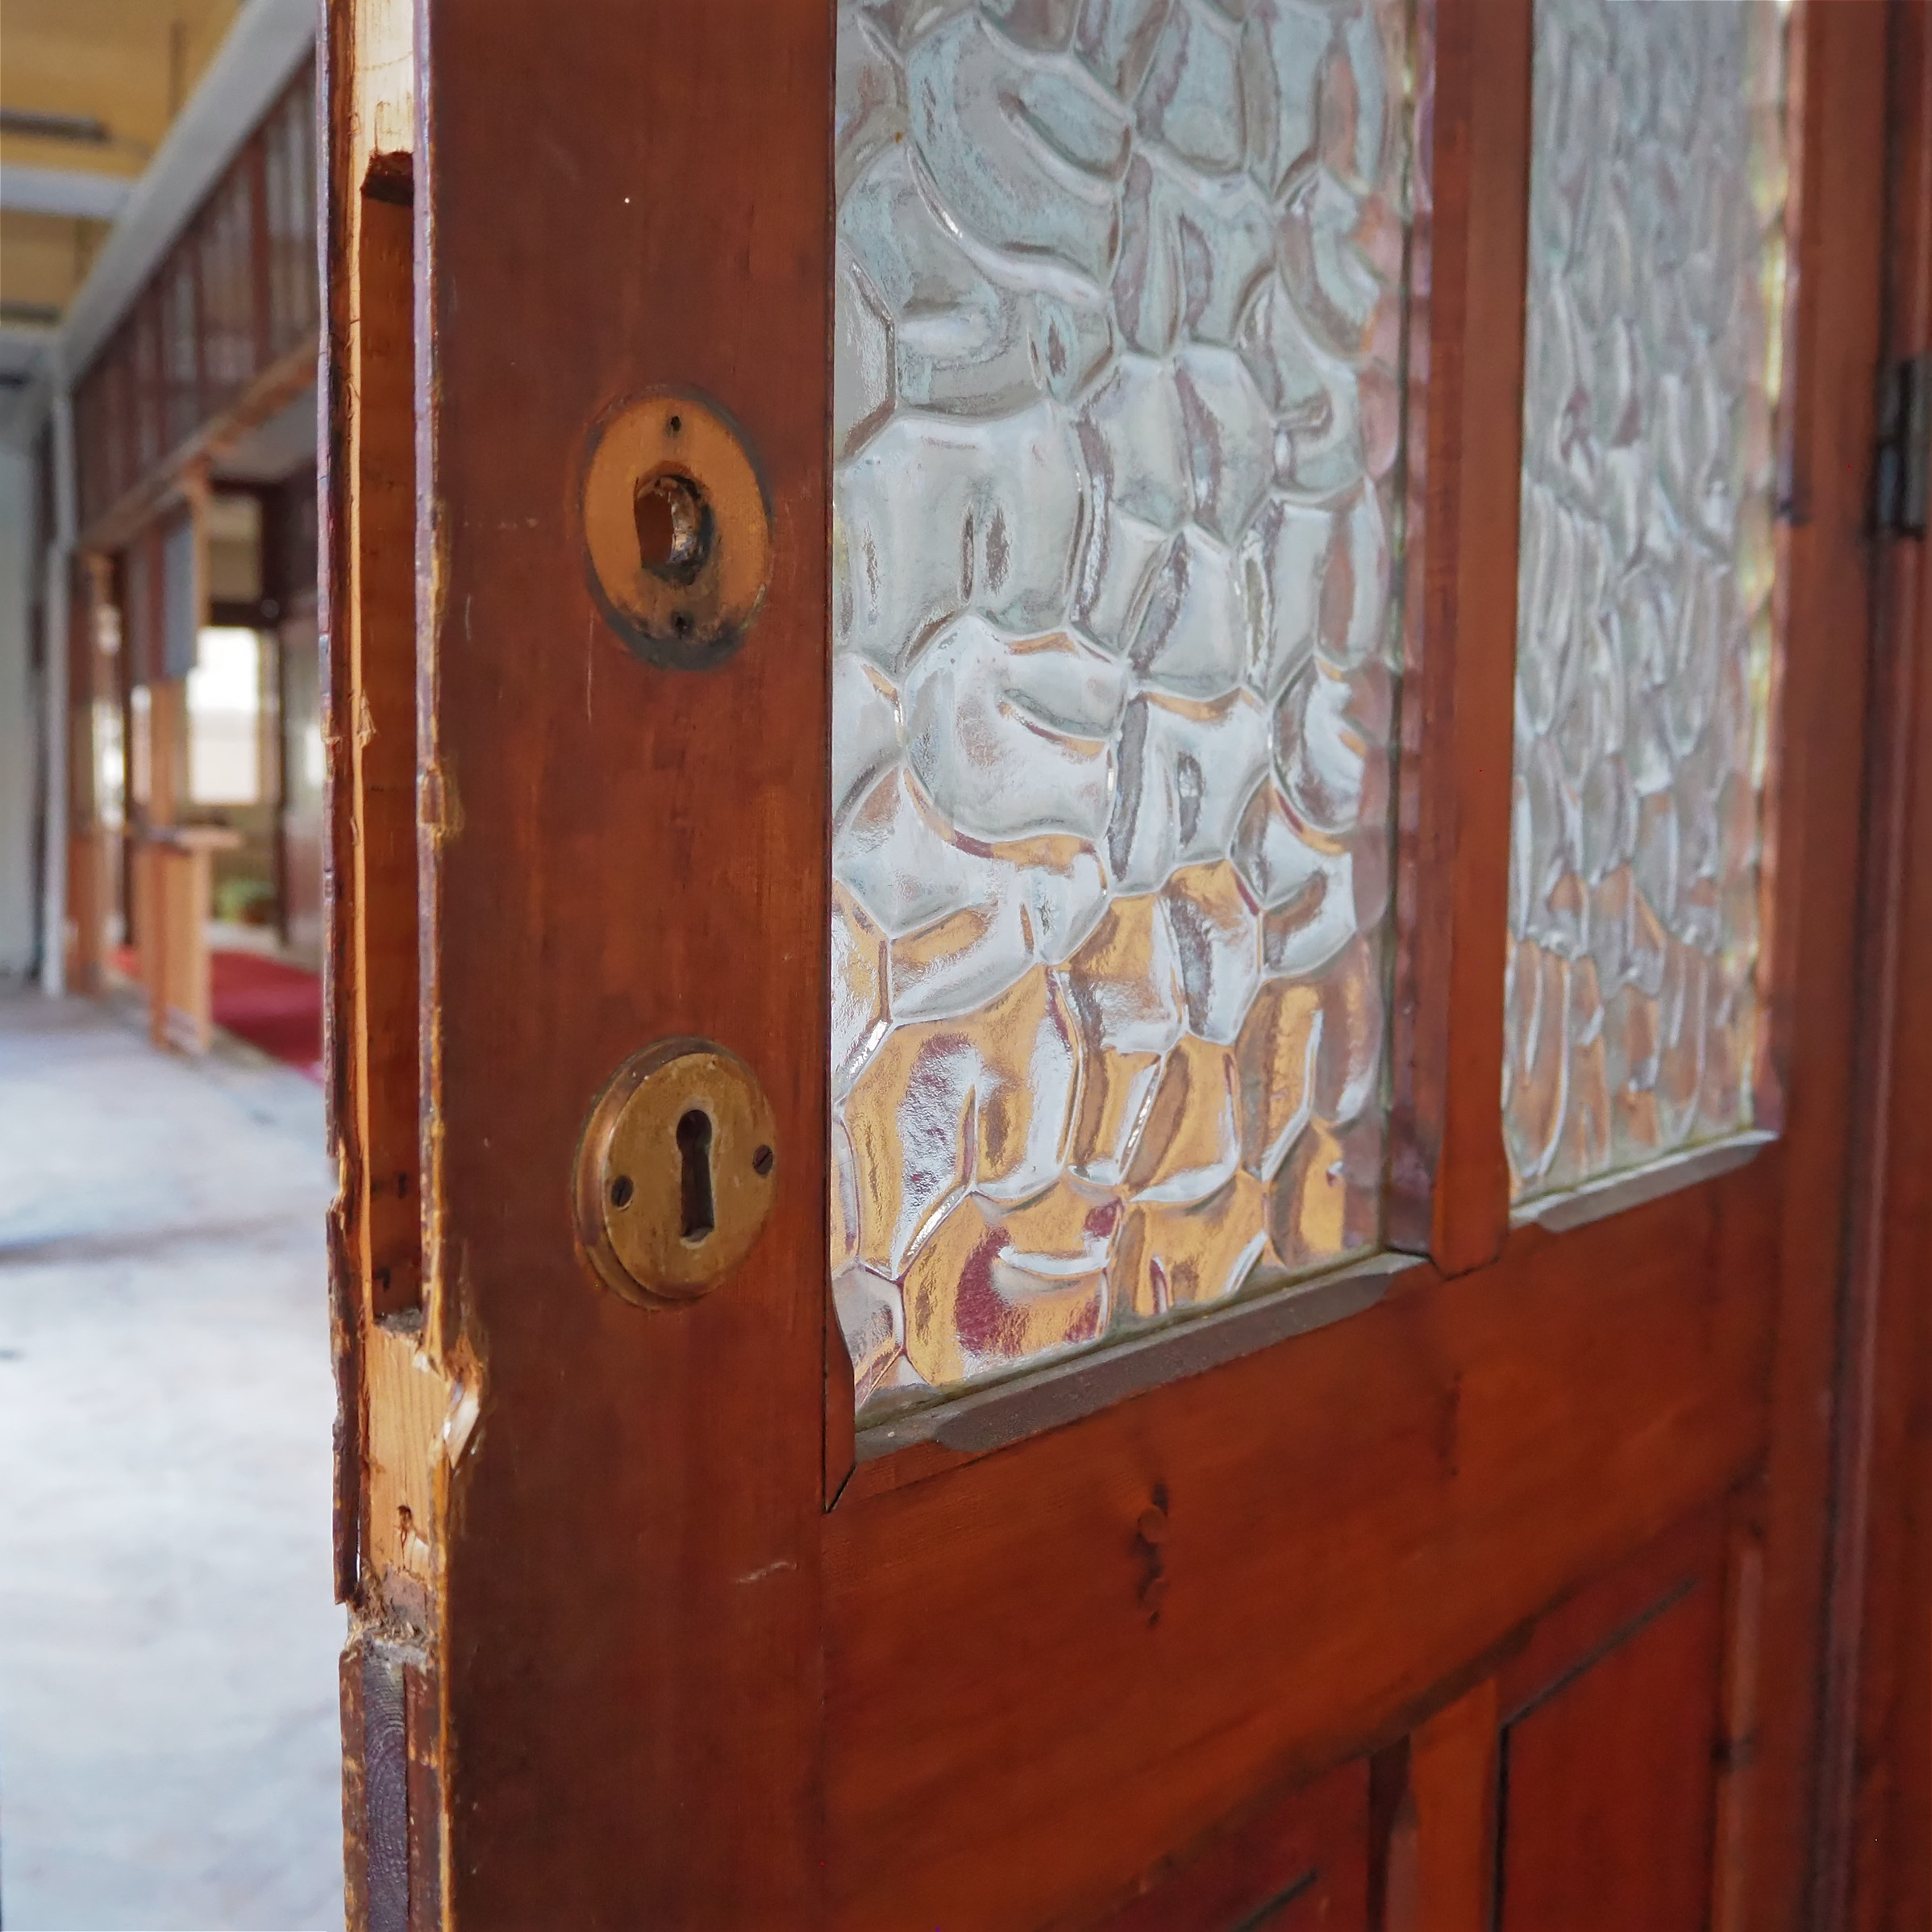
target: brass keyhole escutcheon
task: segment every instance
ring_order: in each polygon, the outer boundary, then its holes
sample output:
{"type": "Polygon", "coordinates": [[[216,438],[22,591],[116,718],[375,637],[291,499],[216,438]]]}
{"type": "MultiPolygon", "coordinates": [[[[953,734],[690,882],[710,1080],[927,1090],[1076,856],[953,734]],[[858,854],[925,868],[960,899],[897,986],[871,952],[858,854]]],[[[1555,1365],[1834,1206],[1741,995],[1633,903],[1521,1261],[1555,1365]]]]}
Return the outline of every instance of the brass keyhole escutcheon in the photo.
{"type": "Polygon", "coordinates": [[[756,1077],[741,1059],[714,1042],[675,1038],[658,1043],[627,1060],[598,1098],[579,1149],[575,1189],[578,1234],[585,1254],[602,1279],[619,1294],[645,1305],[688,1301],[706,1293],[745,1259],[764,1225],[777,1188],[775,1130],[772,1111],[756,1077]]]}
{"type": "Polygon", "coordinates": [[[581,513],[591,585],[602,614],[635,654],[666,669],[710,669],[731,656],[762,607],[772,568],[772,533],[769,502],[752,459],[737,428],[718,406],[693,391],[664,388],[631,398],[607,412],[591,430],[581,485],[581,513]]]}

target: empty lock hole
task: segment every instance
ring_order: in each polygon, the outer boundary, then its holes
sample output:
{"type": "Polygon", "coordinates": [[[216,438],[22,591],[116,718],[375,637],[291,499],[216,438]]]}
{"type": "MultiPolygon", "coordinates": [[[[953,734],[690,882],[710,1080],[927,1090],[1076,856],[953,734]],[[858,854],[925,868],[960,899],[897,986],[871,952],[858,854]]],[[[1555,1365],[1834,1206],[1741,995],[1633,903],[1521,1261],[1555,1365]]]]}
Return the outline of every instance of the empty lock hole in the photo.
{"type": "Polygon", "coordinates": [[[634,496],[634,517],[640,560],[645,569],[673,583],[688,584],[694,580],[709,556],[712,538],[712,518],[708,504],[694,481],[680,473],[666,471],[639,481],[634,496]]]}
{"type": "Polygon", "coordinates": [[[695,1246],[714,1232],[715,1218],[711,1164],[713,1123],[708,1114],[695,1107],[686,1111],[679,1119],[676,1131],[681,1162],[681,1205],[682,1239],[695,1246]]]}

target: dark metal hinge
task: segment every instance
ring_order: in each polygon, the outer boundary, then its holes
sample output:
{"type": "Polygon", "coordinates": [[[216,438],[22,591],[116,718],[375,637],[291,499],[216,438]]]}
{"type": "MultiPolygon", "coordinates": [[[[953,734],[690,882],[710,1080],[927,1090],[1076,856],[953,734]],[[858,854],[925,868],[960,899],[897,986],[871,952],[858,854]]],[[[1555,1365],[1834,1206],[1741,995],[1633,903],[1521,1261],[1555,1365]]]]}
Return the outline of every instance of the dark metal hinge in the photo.
{"type": "Polygon", "coordinates": [[[1876,523],[1880,533],[1923,537],[1926,529],[1929,498],[1932,498],[1932,350],[1898,361],[1886,372],[1880,401],[1876,479],[1876,523]]]}

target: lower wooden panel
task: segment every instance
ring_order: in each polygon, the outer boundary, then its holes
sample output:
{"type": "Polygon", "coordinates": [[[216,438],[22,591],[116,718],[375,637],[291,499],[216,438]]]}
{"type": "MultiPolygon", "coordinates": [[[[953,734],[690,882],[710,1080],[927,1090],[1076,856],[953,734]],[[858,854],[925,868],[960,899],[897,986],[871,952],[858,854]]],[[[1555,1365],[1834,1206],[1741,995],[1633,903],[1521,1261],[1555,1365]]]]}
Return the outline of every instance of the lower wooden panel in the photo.
{"type": "Polygon", "coordinates": [[[1497,1926],[1501,1932],[1700,1932],[1709,1923],[1722,1626],[1722,1576],[1713,1568],[1669,1591],[1575,1664],[1510,1721],[1501,1733],[1497,1926]]]}
{"type": "Polygon", "coordinates": [[[1146,1894],[1125,1911],[1107,1916],[1096,1932],[1355,1932],[1367,1926],[1370,1841],[1370,1776],[1366,1761],[1345,1765],[1313,1785],[1271,1802],[1173,1873],[1157,1879],[1146,1894]]]}
{"type": "Polygon", "coordinates": [[[1781,1176],[1776,1149],[1745,1171],[1560,1237],[1522,1229],[1493,1268],[1400,1294],[1363,1316],[827,1516],[827,1806],[831,1922],[853,1930],[939,1922],[1013,1927],[1089,1922],[1254,1800],[1401,1736],[1414,1717],[1524,1641],[1538,1614],[1729,1491],[1762,1451],[1769,1339],[1763,1290],[1776,1267],[1763,1237],[1781,1176]],[[1162,1593],[1151,1598],[1136,1524],[1158,1489],[1166,1498],[1162,1593]]]}

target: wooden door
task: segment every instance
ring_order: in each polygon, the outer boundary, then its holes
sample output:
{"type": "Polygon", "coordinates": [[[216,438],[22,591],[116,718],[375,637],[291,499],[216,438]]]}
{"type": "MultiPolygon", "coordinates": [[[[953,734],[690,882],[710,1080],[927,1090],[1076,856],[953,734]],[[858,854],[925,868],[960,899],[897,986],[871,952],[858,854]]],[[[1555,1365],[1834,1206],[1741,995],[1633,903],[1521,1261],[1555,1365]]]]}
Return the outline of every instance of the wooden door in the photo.
{"type": "Polygon", "coordinates": [[[814,0],[652,6],[368,0],[330,11],[325,534],[341,1587],[355,1618],[344,1675],[352,1924],[495,1926],[1738,1928],[1810,1923],[1851,1081],[1884,187],[1885,9],[1630,7],[1597,0],[814,0]],[[681,1203],[689,1251],[762,1214],[750,1255],[713,1285],[636,1276],[615,1228],[633,1180],[585,1161],[634,1056],[695,1039],[735,1055],[768,1110],[754,1135],[650,1142],[635,1199],[681,1203]]]}

